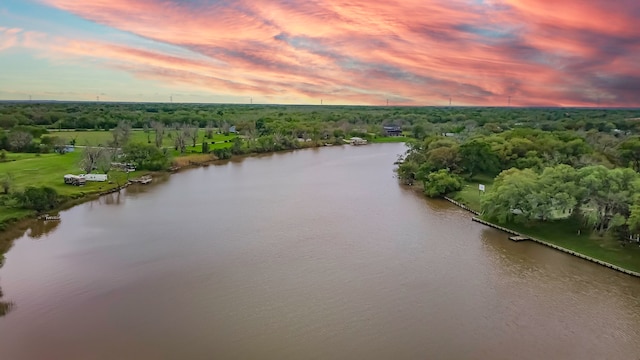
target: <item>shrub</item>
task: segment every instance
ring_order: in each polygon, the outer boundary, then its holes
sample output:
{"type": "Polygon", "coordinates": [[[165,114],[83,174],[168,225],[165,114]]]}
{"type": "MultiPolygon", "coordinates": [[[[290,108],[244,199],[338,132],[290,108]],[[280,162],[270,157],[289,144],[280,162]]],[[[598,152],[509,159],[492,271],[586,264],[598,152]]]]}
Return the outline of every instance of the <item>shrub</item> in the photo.
{"type": "Polygon", "coordinates": [[[31,187],[26,188],[23,192],[16,194],[16,197],[21,207],[26,209],[35,210],[39,212],[54,209],[59,204],[60,200],[56,190],[50,187],[31,187]]]}
{"type": "Polygon", "coordinates": [[[444,195],[451,192],[461,190],[463,182],[460,177],[449,172],[449,170],[443,169],[430,173],[426,178],[424,191],[427,196],[432,197],[436,197],[444,195]]]}

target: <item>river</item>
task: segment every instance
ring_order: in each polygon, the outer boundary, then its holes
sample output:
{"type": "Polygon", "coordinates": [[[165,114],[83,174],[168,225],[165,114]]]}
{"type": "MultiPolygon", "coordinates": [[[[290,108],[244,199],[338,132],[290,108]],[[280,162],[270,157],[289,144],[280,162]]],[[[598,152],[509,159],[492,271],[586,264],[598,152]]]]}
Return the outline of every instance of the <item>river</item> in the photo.
{"type": "Polygon", "coordinates": [[[443,201],[428,200],[397,183],[393,175],[393,163],[404,148],[402,144],[376,144],[304,150],[246,158],[218,165],[184,171],[148,186],[137,187],[62,211],[60,223],[36,223],[14,242],[0,271],[3,299],[15,305],[0,321],[0,359],[413,359],[639,359],[640,343],[640,280],[533,243],[513,243],[504,234],[471,221],[468,213],[443,201]]]}

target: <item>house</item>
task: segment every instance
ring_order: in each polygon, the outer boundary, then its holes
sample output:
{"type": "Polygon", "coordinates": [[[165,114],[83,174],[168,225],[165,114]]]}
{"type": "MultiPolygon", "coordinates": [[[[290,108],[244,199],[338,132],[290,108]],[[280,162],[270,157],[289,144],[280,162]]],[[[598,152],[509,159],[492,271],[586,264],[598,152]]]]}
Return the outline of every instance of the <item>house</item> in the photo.
{"type": "Polygon", "coordinates": [[[402,130],[400,126],[392,125],[386,125],[384,126],[383,127],[383,131],[386,136],[401,136],[402,134],[402,130]]]}
{"type": "Polygon", "coordinates": [[[229,129],[229,133],[233,133],[235,134],[237,133],[236,128],[236,126],[230,126],[229,129]]]}

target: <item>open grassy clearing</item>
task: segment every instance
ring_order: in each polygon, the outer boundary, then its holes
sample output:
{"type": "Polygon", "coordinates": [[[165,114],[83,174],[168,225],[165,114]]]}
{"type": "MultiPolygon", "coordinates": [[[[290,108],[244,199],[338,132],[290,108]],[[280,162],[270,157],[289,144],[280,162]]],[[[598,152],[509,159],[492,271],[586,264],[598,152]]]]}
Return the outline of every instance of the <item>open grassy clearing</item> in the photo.
{"type": "Polygon", "coordinates": [[[381,136],[377,136],[373,138],[371,138],[371,142],[374,143],[389,143],[406,142],[408,138],[403,136],[389,136],[385,137],[381,136]]]}
{"type": "MultiPolygon", "coordinates": [[[[21,190],[28,186],[49,186],[55,189],[60,195],[73,196],[79,194],[83,194],[92,193],[105,190],[110,187],[107,183],[88,182],[86,186],[78,187],[64,184],[63,177],[66,174],[78,174],[83,172],[79,166],[82,155],[81,150],[63,155],[55,154],[43,154],[39,156],[28,157],[15,161],[0,163],[0,174],[10,173],[13,179],[13,190],[21,190]]],[[[121,172],[109,172],[109,177],[120,180],[126,180],[126,174],[121,172]]],[[[129,176],[137,176],[134,172],[129,176]]]]}
{"type": "Polygon", "coordinates": [[[480,211],[481,207],[480,203],[483,193],[479,191],[479,184],[485,185],[485,192],[490,190],[493,183],[493,178],[485,175],[478,175],[464,183],[462,190],[450,194],[450,197],[455,200],[465,204],[473,210],[480,211]]]}

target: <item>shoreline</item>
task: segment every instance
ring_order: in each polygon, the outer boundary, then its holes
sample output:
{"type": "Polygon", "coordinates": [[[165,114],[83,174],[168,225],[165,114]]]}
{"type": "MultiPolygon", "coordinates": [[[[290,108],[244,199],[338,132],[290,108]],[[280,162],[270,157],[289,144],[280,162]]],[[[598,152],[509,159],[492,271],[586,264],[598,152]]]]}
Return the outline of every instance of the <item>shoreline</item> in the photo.
{"type": "Polygon", "coordinates": [[[527,241],[533,241],[540,244],[554,249],[600,265],[634,277],[640,277],[640,273],[588,256],[578,252],[559,246],[526,234],[504,227],[498,225],[475,216],[472,217],[472,221],[477,222],[486,226],[491,227],[509,234],[527,238],[527,241]]]}
{"type": "Polygon", "coordinates": [[[481,218],[481,213],[468,207],[468,206],[462,203],[445,196],[444,195],[443,199],[475,215],[471,219],[471,220],[478,223],[501,231],[511,235],[523,237],[528,241],[532,241],[537,243],[591,262],[631,276],[640,278],[640,273],[630,269],[604,261],[584,254],[580,252],[569,249],[538,238],[494,223],[481,218]]]}
{"type": "MultiPolygon", "coordinates": [[[[41,216],[47,213],[57,213],[83,203],[94,200],[102,196],[117,192],[127,188],[132,182],[130,181],[121,185],[105,190],[85,194],[75,198],[69,198],[55,208],[46,212],[33,212],[21,217],[8,220],[4,222],[0,222],[0,235],[7,233],[14,232],[21,223],[37,219],[41,216]]],[[[152,171],[140,172],[139,176],[151,175],[151,177],[168,176],[186,170],[218,164],[222,164],[247,158],[266,156],[273,154],[308,149],[316,149],[326,147],[323,145],[318,145],[314,146],[308,146],[295,149],[289,149],[260,153],[255,152],[251,153],[235,155],[228,159],[219,159],[210,154],[211,158],[205,161],[190,161],[188,155],[181,158],[189,161],[185,164],[180,166],[175,166],[163,171],[152,171]]],[[[341,146],[350,145],[346,143],[332,146],[341,146]]],[[[191,154],[196,156],[207,155],[205,154],[191,154]]],[[[0,256],[4,253],[0,248],[0,256]]],[[[378,144],[375,141],[371,144],[378,144]]]]}

